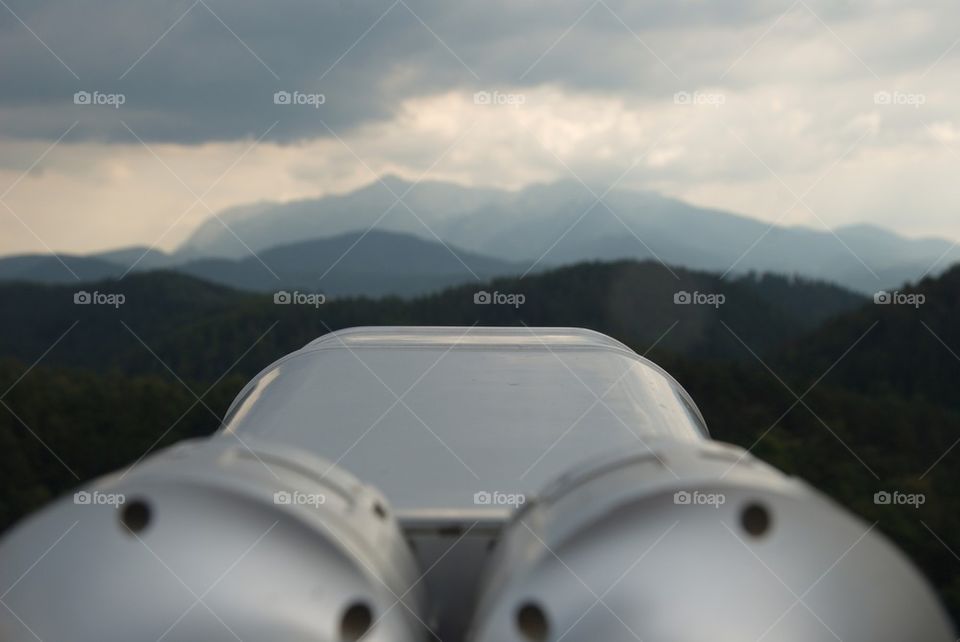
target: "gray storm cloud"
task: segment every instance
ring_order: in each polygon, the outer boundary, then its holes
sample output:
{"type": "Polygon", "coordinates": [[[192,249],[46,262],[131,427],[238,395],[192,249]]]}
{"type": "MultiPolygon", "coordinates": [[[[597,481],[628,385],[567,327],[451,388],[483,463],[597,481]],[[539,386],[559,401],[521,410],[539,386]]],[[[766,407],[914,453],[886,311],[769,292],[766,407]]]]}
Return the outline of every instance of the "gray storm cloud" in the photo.
{"type": "Polygon", "coordinates": [[[903,8],[886,2],[853,4],[760,1],[739,3],[693,2],[634,3],[616,0],[547,3],[380,0],[368,2],[226,2],[222,0],[189,0],[162,3],[95,0],[81,3],[11,0],[0,11],[0,133],[3,137],[56,139],[70,122],[79,121],[72,138],[130,142],[128,127],[144,140],[193,144],[259,136],[277,120],[267,139],[284,142],[320,137],[393,116],[405,99],[451,90],[468,91],[553,84],[572,92],[593,92],[634,100],[671,100],[675,92],[708,85],[737,89],[788,80],[823,88],[876,73],[878,86],[891,86],[897,74],[920,72],[944,52],[960,13],[957,4],[926,4],[940,38],[912,38],[895,28],[903,8]],[[841,49],[852,48],[839,60],[821,59],[802,48],[812,33],[822,37],[828,28],[845,31],[841,49]],[[121,109],[77,108],[73,95],[79,91],[124,95],[121,109]],[[323,103],[274,104],[277,91],[323,96],[323,103]],[[771,68],[769,55],[743,56],[757,38],[756,48],[774,47],[784,59],[771,68]],[[805,65],[792,56],[809,57],[805,65]]]}
{"type": "Polygon", "coordinates": [[[910,4],[892,0],[839,3],[827,0],[673,1],[581,0],[574,2],[394,0],[326,1],[178,0],[174,2],[1,0],[0,13],[0,252],[98,249],[145,242],[170,249],[214,211],[264,200],[284,201],[350,191],[384,174],[513,189],[537,182],[577,179],[602,187],[616,183],[777,222],[821,227],[871,221],[910,235],[934,234],[956,238],[960,133],[956,76],[960,61],[960,2],[941,0],[910,4]]]}

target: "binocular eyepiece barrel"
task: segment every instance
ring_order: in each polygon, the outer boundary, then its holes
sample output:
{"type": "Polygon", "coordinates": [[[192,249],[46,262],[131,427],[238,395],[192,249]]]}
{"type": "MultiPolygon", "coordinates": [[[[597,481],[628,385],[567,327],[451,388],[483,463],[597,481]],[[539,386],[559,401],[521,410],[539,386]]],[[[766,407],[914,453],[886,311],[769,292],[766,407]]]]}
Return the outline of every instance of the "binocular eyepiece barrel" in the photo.
{"type": "Polygon", "coordinates": [[[910,562],[878,532],[799,480],[790,478],[736,447],[713,441],[693,400],[668,373],[609,337],[570,328],[357,328],[329,334],[268,366],[239,393],[216,435],[179,444],[76,490],[25,519],[0,541],[0,640],[71,640],[76,642],[233,640],[514,642],[647,640],[678,642],[797,641],[954,642],[953,628],[931,589],[910,562]]]}

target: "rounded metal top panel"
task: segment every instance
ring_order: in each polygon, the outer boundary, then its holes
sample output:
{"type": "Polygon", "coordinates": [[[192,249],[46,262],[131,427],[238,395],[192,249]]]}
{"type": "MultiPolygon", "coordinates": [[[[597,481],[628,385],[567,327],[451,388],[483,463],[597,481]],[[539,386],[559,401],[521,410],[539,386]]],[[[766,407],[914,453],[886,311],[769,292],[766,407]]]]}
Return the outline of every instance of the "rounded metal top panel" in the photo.
{"type": "Polygon", "coordinates": [[[248,435],[296,446],[326,458],[381,490],[399,512],[434,516],[448,512],[499,515],[565,471],[590,458],[658,440],[696,441],[707,437],[706,425],[691,399],[665,371],[607,336],[582,329],[453,327],[405,328],[354,328],[332,333],[277,361],[252,380],[232,403],[222,431],[243,438],[248,435]]]}
{"type": "Polygon", "coordinates": [[[345,329],[322,336],[309,343],[307,347],[329,344],[346,347],[368,346],[397,347],[406,345],[420,347],[428,346],[489,347],[530,347],[560,347],[611,348],[633,352],[621,342],[601,333],[581,328],[453,327],[441,326],[386,327],[378,326],[365,326],[345,329]]]}

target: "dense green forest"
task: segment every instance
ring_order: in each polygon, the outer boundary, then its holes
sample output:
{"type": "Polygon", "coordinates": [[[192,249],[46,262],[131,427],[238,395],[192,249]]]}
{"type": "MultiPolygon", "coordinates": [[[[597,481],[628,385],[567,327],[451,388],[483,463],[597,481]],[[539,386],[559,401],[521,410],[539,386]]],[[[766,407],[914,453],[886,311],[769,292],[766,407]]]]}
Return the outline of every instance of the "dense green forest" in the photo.
{"type": "Polygon", "coordinates": [[[123,293],[127,300],[119,307],[73,304],[76,287],[11,284],[0,286],[3,311],[0,327],[0,529],[85,480],[132,463],[151,451],[187,437],[211,434],[233,397],[251,376],[278,357],[331,330],[350,326],[387,324],[581,326],[607,333],[663,365],[686,387],[701,408],[715,438],[741,445],[788,473],[799,475],[884,531],[917,561],[939,590],[955,618],[960,614],[960,561],[932,532],[955,551],[960,550],[960,447],[960,402],[955,394],[960,377],[960,309],[960,267],[906,291],[926,294],[923,306],[881,305],[828,284],[768,275],[722,280],[715,275],[678,269],[676,278],[655,262],[586,263],[520,279],[501,279],[481,285],[484,290],[525,295],[521,307],[473,304],[478,285],[466,285],[412,300],[394,298],[329,300],[321,306],[275,305],[272,296],[237,292],[175,274],[153,273],[83,286],[88,292],[123,293]],[[920,508],[874,505],[873,496],[879,489],[926,493],[926,503],[920,508]],[[675,305],[677,291],[725,295],[723,305],[675,305]]]}

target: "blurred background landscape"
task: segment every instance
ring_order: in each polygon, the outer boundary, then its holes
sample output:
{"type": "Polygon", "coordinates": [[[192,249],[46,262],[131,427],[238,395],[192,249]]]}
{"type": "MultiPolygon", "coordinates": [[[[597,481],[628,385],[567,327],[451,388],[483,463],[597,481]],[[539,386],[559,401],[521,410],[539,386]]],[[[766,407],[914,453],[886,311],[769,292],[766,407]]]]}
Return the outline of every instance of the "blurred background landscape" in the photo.
{"type": "Polygon", "coordinates": [[[892,538],[928,575],[956,620],[960,617],[960,276],[960,126],[956,74],[960,67],[960,6],[947,2],[791,2],[558,3],[551,10],[515,3],[368,2],[209,2],[0,2],[0,306],[0,532],[63,492],[185,438],[211,434],[241,386],[269,363],[326,332],[358,325],[506,325],[586,327],[608,334],[665,367],[691,393],[716,439],[735,443],[825,492],[892,538]],[[926,500],[918,507],[877,502],[882,492],[921,493],[926,500]]]}

